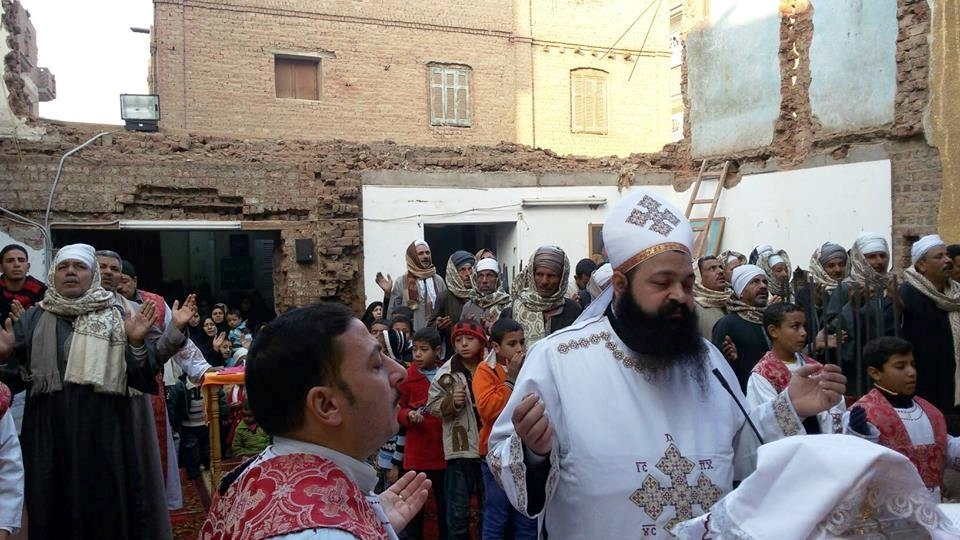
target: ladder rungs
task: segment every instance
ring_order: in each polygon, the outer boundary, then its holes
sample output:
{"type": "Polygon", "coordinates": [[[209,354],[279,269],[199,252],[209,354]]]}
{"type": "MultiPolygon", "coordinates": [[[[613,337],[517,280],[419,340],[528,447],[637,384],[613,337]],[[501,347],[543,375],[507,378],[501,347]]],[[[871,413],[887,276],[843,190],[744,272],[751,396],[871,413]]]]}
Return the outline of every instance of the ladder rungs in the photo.
{"type": "Polygon", "coordinates": [[[712,199],[696,199],[692,201],[691,200],[691,205],[713,203],[714,199],[710,198],[712,199]]]}

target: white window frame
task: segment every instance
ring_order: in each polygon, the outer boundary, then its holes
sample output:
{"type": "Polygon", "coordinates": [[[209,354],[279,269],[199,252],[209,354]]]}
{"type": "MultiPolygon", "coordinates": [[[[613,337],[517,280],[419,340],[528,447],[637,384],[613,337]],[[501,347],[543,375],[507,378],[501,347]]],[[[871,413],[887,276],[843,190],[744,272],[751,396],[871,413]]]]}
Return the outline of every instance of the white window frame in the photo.
{"type": "Polygon", "coordinates": [[[429,63],[428,69],[429,103],[430,125],[438,126],[472,127],[472,101],[471,88],[472,68],[462,64],[451,64],[429,63]],[[465,108],[466,118],[457,117],[461,90],[465,90],[466,101],[465,108]],[[447,78],[452,73],[453,75],[453,84],[452,93],[454,101],[452,108],[449,102],[447,78]],[[434,108],[434,99],[436,92],[440,93],[442,113],[438,115],[434,108]],[[453,117],[447,117],[446,111],[453,110],[453,117]],[[435,75],[440,75],[440,84],[435,82],[435,75]],[[461,83],[461,75],[465,79],[465,83],[461,83]]]}

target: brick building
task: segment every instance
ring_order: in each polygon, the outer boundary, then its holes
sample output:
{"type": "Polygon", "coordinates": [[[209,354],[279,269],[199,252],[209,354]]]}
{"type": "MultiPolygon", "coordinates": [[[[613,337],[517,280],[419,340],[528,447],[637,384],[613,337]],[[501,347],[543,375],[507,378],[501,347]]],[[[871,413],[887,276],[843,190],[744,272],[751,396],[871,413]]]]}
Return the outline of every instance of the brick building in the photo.
{"type": "Polygon", "coordinates": [[[379,2],[285,0],[156,0],[152,42],[152,86],[162,99],[163,129],[259,138],[340,139],[364,142],[390,140],[403,144],[446,146],[493,145],[503,141],[550,149],[560,154],[605,155],[657,151],[670,139],[669,8],[647,9],[631,0],[595,1],[515,0],[424,2],[383,1],[379,2]]]}
{"type": "MultiPolygon", "coordinates": [[[[737,160],[740,172],[730,180],[723,201],[752,203],[747,187],[760,182],[820,175],[836,167],[883,163],[886,173],[871,181],[889,191],[889,207],[862,207],[854,197],[836,197],[840,190],[825,191],[821,204],[834,216],[802,224],[828,238],[834,222],[856,211],[886,215],[897,266],[903,268],[912,238],[939,229],[946,241],[960,241],[960,183],[956,121],[960,107],[948,58],[956,57],[960,17],[943,5],[905,0],[870,0],[856,4],[750,1],[748,16],[701,21],[686,28],[681,75],[684,139],[657,152],[621,158],[561,158],[516,144],[481,145],[442,139],[440,133],[479,133],[446,126],[428,129],[429,147],[385,143],[303,142],[290,135],[260,141],[253,133],[232,136],[207,134],[215,129],[191,124],[190,115],[202,115],[201,101],[189,101],[186,132],[178,127],[174,96],[163,96],[164,132],[156,134],[119,133],[103,137],[66,161],[52,200],[50,219],[54,238],[96,237],[125,249],[141,267],[156,268],[156,279],[192,281],[192,264],[168,264],[164,246],[211,249],[208,276],[229,281],[239,266],[221,261],[238,253],[253,257],[256,269],[268,272],[276,305],[282,308],[334,297],[358,307],[375,292],[366,276],[380,269],[397,273],[398,267],[371,267],[366,252],[382,251],[384,239],[364,232],[368,223],[383,223],[363,195],[366,188],[393,189],[416,216],[401,224],[410,230],[444,223],[417,205],[423,190],[443,186],[469,189],[498,186],[517,200],[512,222],[517,234],[505,237],[504,249],[524,261],[532,246],[522,240],[526,224],[551,220],[580,230],[571,252],[586,246],[589,226],[602,220],[603,207],[576,212],[523,205],[522,199],[597,188],[611,203],[620,188],[641,184],[681,191],[688,188],[701,158],[737,160]],[[830,79],[831,58],[844,60],[843,70],[865,70],[870,76],[830,79]],[[297,240],[312,240],[314,261],[297,262],[297,240]],[[860,10],[865,26],[831,27],[829,23],[848,20],[849,10],[860,10]],[[839,48],[832,41],[849,34],[851,40],[839,48]],[[746,37],[757,40],[754,47],[737,47],[746,37]],[[860,84],[841,91],[837,85],[848,82],[860,84]],[[702,85],[711,77],[726,84],[702,85]],[[267,265],[265,248],[273,246],[267,265]]],[[[18,137],[0,140],[0,176],[9,181],[0,194],[0,208],[42,223],[60,158],[101,130],[99,126],[49,124],[20,115],[18,137]]],[[[37,228],[4,218],[0,223],[11,236],[33,244],[43,241],[37,228]]],[[[729,230],[756,230],[761,217],[748,212],[726,215],[729,230]]],[[[422,97],[421,120],[427,119],[427,65],[416,67],[422,97]]],[[[272,65],[261,82],[267,101],[278,102],[272,65]]],[[[182,50],[159,31],[154,37],[160,55],[182,50]]],[[[778,193],[787,206],[808,188],[802,182],[778,193]]],[[[485,219],[471,198],[460,225],[485,219]]],[[[201,2],[184,0],[183,17],[190,28],[201,2]]],[[[539,46],[544,56],[572,58],[573,50],[539,46]]],[[[241,112],[208,120],[251,126],[241,112]]],[[[390,248],[397,252],[412,238],[387,237],[390,248]]],[[[156,3],[170,18],[182,4],[156,3]]],[[[239,76],[218,83],[228,89],[245,85],[239,76]]],[[[429,56],[474,67],[484,64],[458,58],[429,56]]],[[[554,2],[565,10],[595,2],[554,2]]],[[[737,2],[714,0],[709,7],[736,6],[737,2]]],[[[221,100],[246,94],[221,91],[221,100]]],[[[287,50],[291,44],[275,43],[272,50],[287,50]]],[[[337,91],[350,91],[343,78],[337,91]]],[[[802,266],[805,252],[793,256],[802,266]]]]}

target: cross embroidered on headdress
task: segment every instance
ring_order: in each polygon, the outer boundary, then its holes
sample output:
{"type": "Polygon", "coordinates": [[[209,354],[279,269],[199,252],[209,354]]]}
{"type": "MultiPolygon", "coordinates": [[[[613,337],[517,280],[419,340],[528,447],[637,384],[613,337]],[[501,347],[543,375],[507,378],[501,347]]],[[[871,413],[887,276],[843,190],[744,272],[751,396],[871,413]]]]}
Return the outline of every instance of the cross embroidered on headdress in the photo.
{"type": "Polygon", "coordinates": [[[656,200],[646,194],[638,204],[638,208],[633,209],[626,222],[642,227],[645,227],[647,223],[653,222],[651,226],[646,228],[663,236],[667,237],[680,222],[680,219],[669,210],[660,210],[660,204],[656,200]],[[646,211],[641,211],[642,207],[646,211]]]}

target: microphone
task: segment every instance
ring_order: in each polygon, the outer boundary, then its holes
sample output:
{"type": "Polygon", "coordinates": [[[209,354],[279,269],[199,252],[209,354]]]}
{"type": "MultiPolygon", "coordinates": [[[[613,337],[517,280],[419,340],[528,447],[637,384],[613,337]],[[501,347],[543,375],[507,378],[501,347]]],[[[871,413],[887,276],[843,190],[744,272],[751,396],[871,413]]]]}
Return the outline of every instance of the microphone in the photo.
{"type": "Polygon", "coordinates": [[[750,418],[747,412],[741,403],[737,398],[726,380],[720,373],[718,368],[714,368],[712,371],[713,374],[731,397],[741,411],[750,427],[762,446],[765,443],[758,430],[750,418]]]}

